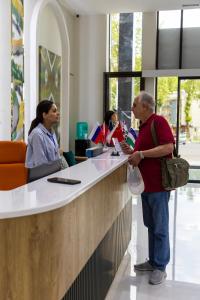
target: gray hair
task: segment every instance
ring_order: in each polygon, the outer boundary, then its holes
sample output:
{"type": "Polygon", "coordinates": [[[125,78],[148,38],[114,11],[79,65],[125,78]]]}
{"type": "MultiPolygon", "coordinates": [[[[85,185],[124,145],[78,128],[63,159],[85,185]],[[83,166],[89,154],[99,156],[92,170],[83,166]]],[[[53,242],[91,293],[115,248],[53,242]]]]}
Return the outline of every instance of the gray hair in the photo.
{"type": "Polygon", "coordinates": [[[149,110],[154,111],[155,107],[155,102],[152,96],[148,93],[144,91],[141,91],[139,95],[138,96],[141,102],[142,102],[148,105],[149,109],[149,110]]]}

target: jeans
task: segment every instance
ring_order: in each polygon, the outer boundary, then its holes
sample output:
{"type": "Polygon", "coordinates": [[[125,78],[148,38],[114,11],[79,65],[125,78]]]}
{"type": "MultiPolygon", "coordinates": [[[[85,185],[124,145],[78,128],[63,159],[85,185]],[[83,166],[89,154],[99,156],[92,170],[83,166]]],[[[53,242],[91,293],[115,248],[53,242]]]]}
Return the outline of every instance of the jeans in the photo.
{"type": "Polygon", "coordinates": [[[149,262],[154,268],[159,270],[164,271],[169,261],[170,257],[169,234],[169,214],[168,203],[170,195],[170,192],[165,191],[163,192],[144,192],[141,194],[142,200],[143,215],[144,225],[148,228],[149,250],[149,262]]]}

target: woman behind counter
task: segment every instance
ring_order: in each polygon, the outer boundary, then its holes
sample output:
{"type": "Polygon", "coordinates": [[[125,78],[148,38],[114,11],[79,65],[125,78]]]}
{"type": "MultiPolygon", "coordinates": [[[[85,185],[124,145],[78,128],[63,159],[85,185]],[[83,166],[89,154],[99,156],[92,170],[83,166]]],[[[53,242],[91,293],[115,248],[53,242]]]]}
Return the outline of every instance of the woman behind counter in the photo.
{"type": "Polygon", "coordinates": [[[52,127],[54,124],[58,123],[59,119],[59,113],[56,106],[52,101],[48,100],[42,100],[38,105],[36,111],[36,118],[32,122],[29,130],[28,145],[26,155],[26,164],[25,162],[27,168],[31,168],[53,161],[58,160],[60,157],[59,149],[56,137],[52,127]]]}
{"type": "Polygon", "coordinates": [[[121,124],[118,120],[118,116],[116,112],[111,110],[110,110],[108,111],[107,111],[104,118],[104,122],[103,127],[105,126],[106,127],[102,129],[105,131],[106,141],[108,146],[113,146],[113,143],[112,138],[117,138],[119,142],[123,141],[124,139],[123,132],[121,124]]]}

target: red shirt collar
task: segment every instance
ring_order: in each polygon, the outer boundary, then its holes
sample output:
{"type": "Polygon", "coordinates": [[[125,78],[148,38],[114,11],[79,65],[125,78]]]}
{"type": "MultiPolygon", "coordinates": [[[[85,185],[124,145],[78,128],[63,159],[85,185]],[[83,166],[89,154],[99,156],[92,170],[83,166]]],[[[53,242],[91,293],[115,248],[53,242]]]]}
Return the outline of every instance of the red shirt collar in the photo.
{"type": "Polygon", "coordinates": [[[151,122],[155,115],[155,113],[152,113],[147,120],[143,123],[141,123],[141,126],[140,124],[139,129],[144,126],[145,126],[149,123],[151,122]]]}

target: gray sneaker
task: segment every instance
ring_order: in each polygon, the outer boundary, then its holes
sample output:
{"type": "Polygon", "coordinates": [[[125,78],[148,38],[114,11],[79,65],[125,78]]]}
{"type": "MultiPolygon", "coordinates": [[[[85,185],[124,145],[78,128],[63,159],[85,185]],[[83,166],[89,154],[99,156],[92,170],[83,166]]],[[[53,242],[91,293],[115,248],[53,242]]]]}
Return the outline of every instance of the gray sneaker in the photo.
{"type": "Polygon", "coordinates": [[[167,276],[166,272],[165,271],[157,270],[159,269],[154,269],[154,270],[151,274],[150,276],[149,283],[153,285],[161,284],[163,281],[164,283],[164,281],[167,276]]]}
{"type": "Polygon", "coordinates": [[[146,261],[146,262],[139,264],[134,265],[134,269],[137,271],[153,271],[154,269],[150,263],[148,262],[150,261],[146,261]]]}

